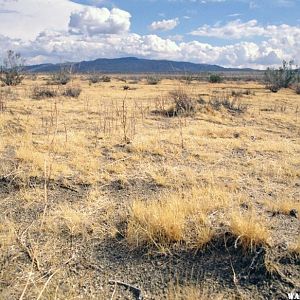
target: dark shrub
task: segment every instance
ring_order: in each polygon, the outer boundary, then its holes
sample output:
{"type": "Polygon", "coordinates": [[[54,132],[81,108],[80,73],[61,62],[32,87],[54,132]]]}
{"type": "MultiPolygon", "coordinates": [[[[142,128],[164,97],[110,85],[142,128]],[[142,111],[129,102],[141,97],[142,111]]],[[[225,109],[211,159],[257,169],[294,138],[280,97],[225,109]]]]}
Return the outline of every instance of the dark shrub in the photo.
{"type": "Polygon", "coordinates": [[[103,75],[101,79],[102,82],[111,82],[111,77],[107,76],[108,75],[103,75]]]}
{"type": "Polygon", "coordinates": [[[1,66],[0,71],[0,80],[4,85],[9,86],[15,86],[21,83],[24,78],[23,74],[22,74],[24,63],[23,59],[22,59],[20,54],[15,52],[11,50],[10,49],[7,53],[5,60],[4,58],[3,66],[1,66]]]}
{"type": "Polygon", "coordinates": [[[89,74],[88,79],[89,83],[91,84],[95,84],[101,82],[101,77],[99,73],[91,73],[93,74],[89,74]]]}
{"type": "Polygon", "coordinates": [[[35,99],[52,98],[57,96],[58,94],[57,90],[48,86],[35,86],[33,89],[32,94],[32,98],[35,99]]]}
{"type": "Polygon", "coordinates": [[[78,98],[81,93],[82,89],[80,87],[70,86],[71,87],[67,87],[64,91],[62,95],[67,97],[78,98]]]}
{"type": "Polygon", "coordinates": [[[192,113],[196,111],[197,101],[196,101],[189,96],[183,89],[180,88],[176,90],[169,93],[171,100],[175,103],[174,112],[176,115],[183,113],[191,114],[192,113]]]}
{"type": "Polygon", "coordinates": [[[279,69],[269,68],[267,69],[264,74],[264,80],[268,89],[273,92],[277,92],[282,88],[287,88],[291,86],[296,80],[298,71],[294,69],[293,68],[293,61],[288,62],[284,61],[283,61],[282,65],[279,69]]]}
{"type": "Polygon", "coordinates": [[[147,84],[152,85],[157,85],[160,81],[160,79],[156,76],[148,76],[147,79],[147,84]]]}
{"type": "Polygon", "coordinates": [[[245,113],[247,110],[247,106],[240,103],[239,99],[238,98],[234,98],[233,101],[226,97],[225,97],[216,96],[211,99],[210,98],[209,105],[215,110],[221,110],[221,108],[223,108],[232,113],[234,112],[237,113],[245,113]]]}
{"type": "Polygon", "coordinates": [[[209,77],[209,82],[212,83],[220,83],[224,80],[223,79],[220,75],[216,74],[211,74],[209,77]]]}

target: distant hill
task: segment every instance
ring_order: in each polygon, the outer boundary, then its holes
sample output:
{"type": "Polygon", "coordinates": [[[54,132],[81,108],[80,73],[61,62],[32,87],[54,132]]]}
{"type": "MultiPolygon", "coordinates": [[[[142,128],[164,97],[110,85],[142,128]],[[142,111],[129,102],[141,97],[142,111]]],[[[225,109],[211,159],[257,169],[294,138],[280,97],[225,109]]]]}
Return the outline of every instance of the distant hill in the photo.
{"type": "MultiPolygon", "coordinates": [[[[201,64],[164,60],[159,60],[141,59],[133,57],[127,57],[123,58],[109,59],[102,58],[91,61],[85,61],[74,63],[66,63],[72,65],[75,72],[91,72],[114,73],[182,73],[187,72],[191,73],[202,72],[231,71],[254,71],[251,69],[247,69],[225,68],[217,65],[201,64]]],[[[57,72],[64,64],[44,64],[28,66],[25,69],[30,72],[57,72]]]]}

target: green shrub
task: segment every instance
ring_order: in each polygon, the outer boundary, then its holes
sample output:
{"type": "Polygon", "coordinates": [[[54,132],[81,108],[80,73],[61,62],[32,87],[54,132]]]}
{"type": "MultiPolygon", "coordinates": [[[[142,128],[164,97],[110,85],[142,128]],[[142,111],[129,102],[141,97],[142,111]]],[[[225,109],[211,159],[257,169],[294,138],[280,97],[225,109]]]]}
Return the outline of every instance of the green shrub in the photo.
{"type": "Polygon", "coordinates": [[[282,66],[277,69],[271,68],[269,68],[265,71],[264,76],[264,80],[266,84],[266,86],[270,91],[275,92],[279,91],[282,88],[287,88],[291,86],[296,80],[299,75],[299,71],[293,69],[293,61],[288,62],[284,61],[283,60],[282,66]]]}
{"type": "Polygon", "coordinates": [[[157,85],[160,81],[160,79],[156,76],[148,76],[147,79],[147,84],[152,85],[157,85]]]}
{"type": "Polygon", "coordinates": [[[8,50],[7,53],[5,60],[4,58],[3,66],[0,67],[0,80],[4,85],[9,86],[15,86],[21,83],[24,78],[23,74],[22,74],[24,63],[24,62],[20,54],[13,51],[14,50],[8,50]]]}
{"type": "Polygon", "coordinates": [[[216,74],[211,74],[209,77],[209,82],[212,83],[220,83],[224,80],[223,79],[220,75],[216,74]]]}

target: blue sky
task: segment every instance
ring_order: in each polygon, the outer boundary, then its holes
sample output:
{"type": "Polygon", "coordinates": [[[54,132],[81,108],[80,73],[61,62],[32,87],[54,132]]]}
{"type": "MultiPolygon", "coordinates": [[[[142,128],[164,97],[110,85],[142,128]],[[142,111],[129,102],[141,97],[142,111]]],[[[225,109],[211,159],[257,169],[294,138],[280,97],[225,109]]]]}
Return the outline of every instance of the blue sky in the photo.
{"type": "Polygon", "coordinates": [[[0,0],[0,54],[9,47],[21,52],[29,63],[88,60],[100,57],[116,57],[133,56],[157,59],[168,59],[217,64],[233,67],[252,67],[261,68],[278,65],[284,59],[293,59],[300,64],[300,0],[140,0],[7,0],[0,0]]]}
{"type": "MultiPolygon", "coordinates": [[[[183,35],[204,24],[213,25],[219,22],[225,23],[237,19],[244,21],[255,19],[261,24],[266,25],[274,25],[287,24],[296,26],[300,25],[300,0],[255,0],[257,1],[245,0],[205,1],[197,0],[193,1],[185,0],[131,0],[99,1],[77,0],[72,2],[101,7],[104,5],[111,8],[117,7],[130,12],[132,16],[131,23],[132,31],[142,34],[149,34],[149,30],[148,25],[155,21],[162,19],[169,19],[180,18],[180,26],[169,32],[161,32],[160,35],[167,37],[169,33],[183,35]]],[[[189,35],[185,36],[186,40],[191,39],[189,35]]],[[[219,42],[214,38],[212,42],[219,42]]]]}

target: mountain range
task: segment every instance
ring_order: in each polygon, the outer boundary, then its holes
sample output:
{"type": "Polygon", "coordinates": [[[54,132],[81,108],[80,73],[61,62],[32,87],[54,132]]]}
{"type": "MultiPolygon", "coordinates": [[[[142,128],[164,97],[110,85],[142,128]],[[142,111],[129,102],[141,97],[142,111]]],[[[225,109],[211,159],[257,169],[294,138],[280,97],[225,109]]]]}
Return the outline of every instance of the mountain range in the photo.
{"type": "Polygon", "coordinates": [[[90,72],[113,73],[182,73],[186,72],[188,73],[225,71],[255,71],[251,69],[226,68],[216,65],[204,64],[200,64],[188,62],[183,62],[167,60],[160,60],[142,59],[134,57],[125,57],[123,58],[118,58],[112,59],[100,58],[95,60],[72,63],[52,64],[43,64],[26,66],[26,71],[35,73],[54,72],[59,71],[62,67],[71,65],[74,72],[85,73],[90,72]]]}

